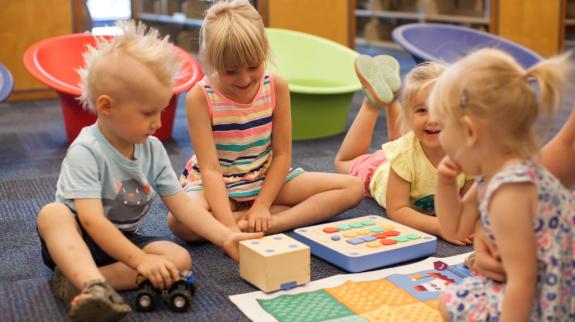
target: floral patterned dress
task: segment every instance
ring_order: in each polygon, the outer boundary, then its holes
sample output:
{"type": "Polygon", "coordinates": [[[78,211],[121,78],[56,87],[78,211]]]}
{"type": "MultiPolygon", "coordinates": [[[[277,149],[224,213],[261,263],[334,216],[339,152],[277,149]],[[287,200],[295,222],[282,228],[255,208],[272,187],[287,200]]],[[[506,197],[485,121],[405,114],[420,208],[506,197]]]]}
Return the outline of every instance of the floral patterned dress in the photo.
{"type": "MultiPolygon", "coordinates": [[[[486,187],[482,177],[478,179],[480,210],[483,227],[490,239],[496,243],[487,210],[493,193],[503,184],[527,182],[532,183],[537,187],[539,197],[538,209],[532,220],[537,244],[537,252],[538,272],[536,294],[529,321],[575,321],[575,263],[574,259],[575,247],[575,200],[571,193],[549,172],[533,161],[525,162],[508,166],[493,177],[486,187]]],[[[450,317],[454,321],[499,321],[506,285],[481,276],[477,275],[468,278],[446,290],[444,297],[450,317]]]]}

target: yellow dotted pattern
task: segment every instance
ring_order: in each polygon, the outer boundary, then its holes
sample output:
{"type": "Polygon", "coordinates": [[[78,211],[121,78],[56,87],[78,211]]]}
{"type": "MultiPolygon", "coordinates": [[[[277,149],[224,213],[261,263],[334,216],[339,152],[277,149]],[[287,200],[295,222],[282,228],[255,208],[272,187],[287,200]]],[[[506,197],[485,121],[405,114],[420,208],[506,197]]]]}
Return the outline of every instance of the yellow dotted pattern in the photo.
{"type": "Polygon", "coordinates": [[[406,322],[441,322],[442,320],[439,311],[433,309],[423,303],[418,303],[395,307],[385,305],[375,310],[360,315],[371,322],[395,322],[399,321],[406,322]]]}
{"type": "Polygon", "coordinates": [[[433,300],[424,301],[423,303],[429,306],[430,307],[435,310],[439,310],[439,303],[437,299],[433,299],[433,300]]]}
{"type": "Polygon", "coordinates": [[[420,303],[417,299],[405,291],[397,287],[392,283],[384,278],[379,280],[356,282],[348,281],[337,287],[333,288],[326,288],[325,290],[340,302],[357,314],[372,311],[384,305],[391,306],[401,306],[411,304],[420,303]]]}

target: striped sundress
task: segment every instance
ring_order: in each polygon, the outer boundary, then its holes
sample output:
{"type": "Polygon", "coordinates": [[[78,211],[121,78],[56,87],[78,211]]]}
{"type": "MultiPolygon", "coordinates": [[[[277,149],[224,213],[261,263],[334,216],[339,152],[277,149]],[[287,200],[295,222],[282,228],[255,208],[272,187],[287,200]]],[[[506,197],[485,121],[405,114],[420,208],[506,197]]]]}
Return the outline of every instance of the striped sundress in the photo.
{"type": "MultiPolygon", "coordinates": [[[[255,199],[259,193],[265,178],[265,174],[272,160],[272,117],[275,106],[275,96],[272,76],[268,72],[263,77],[257,94],[251,103],[243,104],[234,102],[227,98],[211,85],[206,75],[198,84],[202,90],[207,100],[212,124],[212,130],[220,166],[229,197],[237,201],[249,201],[255,199]]],[[[188,192],[203,190],[199,166],[195,154],[187,163],[180,179],[183,189],[188,192]]],[[[289,171],[286,182],[304,172],[300,167],[289,171]]]]}

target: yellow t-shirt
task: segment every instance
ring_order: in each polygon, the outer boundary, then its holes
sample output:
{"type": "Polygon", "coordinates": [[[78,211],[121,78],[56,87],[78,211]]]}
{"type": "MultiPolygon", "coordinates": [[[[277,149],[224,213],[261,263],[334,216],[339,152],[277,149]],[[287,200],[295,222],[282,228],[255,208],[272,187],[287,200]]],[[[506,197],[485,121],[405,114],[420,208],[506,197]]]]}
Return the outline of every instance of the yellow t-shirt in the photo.
{"type": "MultiPolygon", "coordinates": [[[[369,187],[373,198],[383,207],[386,208],[386,198],[389,172],[390,166],[398,176],[411,184],[410,197],[410,205],[413,206],[417,200],[434,195],[437,178],[437,170],[425,155],[419,140],[412,131],[396,140],[383,144],[382,149],[388,161],[379,166],[375,171],[370,181],[369,187]]],[[[464,185],[466,178],[464,174],[460,174],[457,178],[457,185],[459,189],[464,185]]]]}

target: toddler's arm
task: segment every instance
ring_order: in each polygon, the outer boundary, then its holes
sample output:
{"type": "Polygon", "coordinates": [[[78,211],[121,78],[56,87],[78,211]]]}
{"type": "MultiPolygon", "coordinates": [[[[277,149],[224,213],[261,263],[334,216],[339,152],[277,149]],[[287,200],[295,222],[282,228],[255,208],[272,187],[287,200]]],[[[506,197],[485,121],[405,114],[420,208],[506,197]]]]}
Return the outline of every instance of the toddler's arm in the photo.
{"type": "Polygon", "coordinates": [[[575,162],[575,109],[573,109],[568,120],[563,126],[557,135],[550,140],[542,149],[540,163],[557,177],[566,187],[571,188],[575,183],[575,172],[573,166],[575,162]]]}
{"type": "Polygon", "coordinates": [[[498,250],[501,255],[503,265],[507,275],[507,281],[502,308],[501,321],[528,321],[536,291],[537,267],[536,242],[532,220],[537,207],[537,192],[535,186],[529,183],[516,183],[501,186],[493,195],[489,207],[489,216],[492,226],[498,250]]]}
{"type": "Polygon", "coordinates": [[[188,228],[192,230],[197,234],[210,241],[224,250],[233,260],[238,261],[239,257],[238,243],[242,240],[259,238],[263,237],[263,233],[244,233],[234,232],[217,220],[203,208],[197,205],[185,192],[181,191],[172,195],[161,197],[171,213],[188,228]]]}
{"type": "Polygon", "coordinates": [[[191,140],[201,171],[202,182],[204,189],[206,199],[216,219],[226,226],[234,230],[239,231],[230,207],[228,196],[221,172],[212,132],[208,104],[199,86],[195,86],[186,96],[186,111],[190,136],[191,140]]]}
{"type": "Polygon", "coordinates": [[[284,184],[291,164],[292,152],[291,114],[289,90],[287,82],[281,76],[273,75],[273,79],[275,99],[275,106],[272,118],[272,151],[273,157],[270,166],[266,172],[265,179],[260,192],[247,214],[248,226],[248,231],[267,231],[271,226],[271,215],[269,211],[270,208],[284,184]]]}
{"type": "Polygon", "coordinates": [[[505,282],[506,278],[500,255],[494,244],[488,238],[483,230],[481,222],[479,222],[475,230],[473,242],[474,242],[475,259],[473,262],[472,270],[481,275],[500,282],[505,282]]]}
{"type": "Polygon", "coordinates": [[[476,185],[472,185],[468,192],[461,198],[457,184],[456,177],[461,173],[461,169],[447,155],[440,163],[438,167],[438,178],[435,199],[435,204],[436,214],[440,223],[442,232],[448,239],[457,239],[466,238],[473,234],[476,222],[479,218],[479,211],[477,201],[477,189],[476,185]]]}
{"type": "Polygon", "coordinates": [[[389,218],[397,222],[434,235],[439,236],[454,244],[462,246],[467,244],[471,244],[471,240],[467,238],[463,238],[458,240],[454,239],[447,239],[443,236],[438,218],[421,213],[410,207],[409,197],[411,188],[410,183],[401,178],[393,169],[390,169],[386,199],[387,201],[387,211],[389,218]]]}
{"type": "Polygon", "coordinates": [[[140,273],[150,280],[154,286],[161,288],[168,288],[179,276],[179,272],[175,265],[167,259],[161,256],[146,253],[131,242],[105,217],[102,204],[99,199],[77,199],[75,202],[80,223],[84,229],[88,234],[105,253],[140,273]]]}

